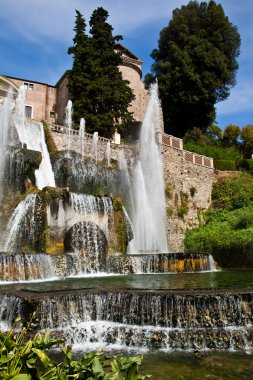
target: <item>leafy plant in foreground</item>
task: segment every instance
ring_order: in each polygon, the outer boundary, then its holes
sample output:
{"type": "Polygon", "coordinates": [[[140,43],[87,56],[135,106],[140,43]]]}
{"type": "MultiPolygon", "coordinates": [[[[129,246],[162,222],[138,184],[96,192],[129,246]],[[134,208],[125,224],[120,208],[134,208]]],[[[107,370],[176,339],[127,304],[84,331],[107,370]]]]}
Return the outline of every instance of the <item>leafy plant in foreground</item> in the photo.
{"type": "Polygon", "coordinates": [[[143,380],[151,377],[138,374],[142,357],[119,357],[112,355],[107,355],[101,350],[83,355],[81,359],[77,360],[73,360],[72,350],[71,346],[66,346],[63,339],[51,339],[49,329],[45,330],[45,334],[37,333],[33,338],[29,338],[28,333],[32,325],[32,321],[25,327],[21,325],[19,332],[15,333],[15,325],[21,318],[17,318],[13,327],[9,332],[0,331],[0,378],[7,380],[63,380],[72,379],[89,380],[93,379],[98,380],[102,379],[107,380],[143,380]],[[50,357],[50,353],[45,353],[52,348],[60,348],[65,360],[58,363],[50,357]]]}

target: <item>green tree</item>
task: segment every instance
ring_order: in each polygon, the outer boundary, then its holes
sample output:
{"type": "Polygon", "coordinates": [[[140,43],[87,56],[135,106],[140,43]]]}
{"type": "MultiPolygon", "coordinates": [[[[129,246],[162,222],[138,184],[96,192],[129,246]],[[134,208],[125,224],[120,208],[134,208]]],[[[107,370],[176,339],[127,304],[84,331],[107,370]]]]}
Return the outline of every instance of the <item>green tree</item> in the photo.
{"type": "MultiPolygon", "coordinates": [[[[165,131],[180,137],[184,136],[185,132],[195,127],[205,130],[215,121],[215,103],[228,97],[230,89],[236,82],[235,77],[238,66],[236,59],[239,55],[240,37],[236,27],[232,25],[224,13],[222,6],[211,0],[207,2],[190,1],[187,5],[173,11],[173,16],[168,25],[161,30],[157,49],[153,50],[151,56],[155,62],[152,66],[152,75],[158,79],[159,89],[165,124],[165,131]]],[[[150,74],[147,79],[150,83],[150,74]]]]}
{"type": "Polygon", "coordinates": [[[253,125],[248,125],[244,127],[243,127],[241,131],[242,149],[244,158],[251,158],[253,153],[253,125]]]}
{"type": "Polygon", "coordinates": [[[85,21],[80,12],[76,11],[76,22],[74,30],[76,33],[73,41],[75,45],[69,48],[68,53],[73,55],[73,66],[68,75],[68,86],[71,93],[73,104],[73,116],[74,122],[78,124],[81,117],[85,118],[87,132],[91,132],[98,131],[100,135],[110,138],[116,126],[123,133],[128,123],[132,122],[133,118],[128,108],[134,97],[133,91],[129,88],[129,82],[123,79],[118,67],[122,62],[120,54],[116,49],[117,43],[122,37],[112,35],[113,28],[110,24],[106,22],[108,15],[107,11],[100,7],[93,12],[90,21],[90,37],[85,34],[86,26],[85,21]]]}
{"type": "Polygon", "coordinates": [[[236,125],[231,124],[227,126],[226,127],[223,133],[223,145],[228,146],[233,146],[237,147],[238,145],[238,139],[241,133],[240,127],[236,125]]]}

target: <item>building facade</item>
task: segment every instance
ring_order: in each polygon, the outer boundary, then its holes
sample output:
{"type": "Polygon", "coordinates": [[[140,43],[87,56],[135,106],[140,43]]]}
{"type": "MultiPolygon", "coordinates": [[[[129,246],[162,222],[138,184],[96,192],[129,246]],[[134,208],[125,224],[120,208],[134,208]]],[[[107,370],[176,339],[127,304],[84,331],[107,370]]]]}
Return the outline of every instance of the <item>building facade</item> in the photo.
{"type": "MultiPolygon", "coordinates": [[[[8,76],[0,75],[0,101],[6,96],[9,87],[13,88],[14,93],[17,93],[20,86],[24,86],[25,92],[25,109],[26,117],[39,121],[44,120],[52,124],[57,124],[64,125],[65,111],[67,103],[70,98],[70,93],[67,86],[68,82],[67,73],[66,71],[55,85],[51,85],[36,81],[8,76]]],[[[135,95],[135,99],[130,106],[130,111],[133,112],[134,119],[142,122],[147,102],[147,92],[142,81],[142,61],[121,45],[117,45],[117,50],[120,51],[122,58],[122,65],[118,66],[122,74],[123,78],[130,82],[129,86],[131,87],[135,95]]]]}

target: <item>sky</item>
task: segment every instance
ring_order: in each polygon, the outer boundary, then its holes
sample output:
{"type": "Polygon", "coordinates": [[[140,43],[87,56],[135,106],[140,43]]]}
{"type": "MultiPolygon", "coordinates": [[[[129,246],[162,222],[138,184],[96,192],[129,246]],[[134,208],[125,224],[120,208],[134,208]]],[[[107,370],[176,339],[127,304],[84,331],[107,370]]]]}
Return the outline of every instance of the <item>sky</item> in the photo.
{"type": "MultiPolygon", "coordinates": [[[[106,9],[110,15],[108,21],[114,28],[114,35],[119,34],[123,36],[122,44],[140,58],[143,62],[143,76],[150,71],[152,60],[150,56],[151,51],[156,48],[160,30],[167,25],[172,16],[172,10],[189,2],[182,0],[30,0],[0,0],[0,74],[31,80],[43,82],[54,85],[65,71],[72,67],[72,57],[67,54],[67,50],[72,43],[76,9],[80,11],[88,22],[92,11],[100,6],[106,9]]],[[[216,3],[220,3],[232,24],[236,25],[241,36],[241,51],[239,59],[239,69],[237,75],[237,84],[231,91],[228,99],[216,105],[217,114],[216,121],[222,129],[229,124],[235,124],[242,127],[248,124],[253,124],[253,0],[217,0],[216,3]]]]}

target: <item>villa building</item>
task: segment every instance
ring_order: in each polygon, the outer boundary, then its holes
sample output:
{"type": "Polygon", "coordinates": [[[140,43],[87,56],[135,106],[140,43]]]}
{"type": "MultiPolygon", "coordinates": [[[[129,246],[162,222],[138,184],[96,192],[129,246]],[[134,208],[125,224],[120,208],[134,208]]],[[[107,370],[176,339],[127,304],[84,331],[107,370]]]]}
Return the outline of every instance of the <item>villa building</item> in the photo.
{"type": "MultiPolygon", "coordinates": [[[[70,94],[67,86],[68,82],[67,72],[65,72],[55,85],[51,85],[33,80],[0,75],[0,101],[6,96],[10,85],[13,89],[14,93],[16,93],[21,85],[23,85],[26,93],[25,104],[25,112],[27,118],[31,118],[38,121],[43,120],[47,121],[51,124],[64,124],[65,110],[67,103],[70,98],[70,94]]],[[[142,122],[147,102],[147,92],[142,81],[142,61],[132,53],[121,45],[117,44],[117,50],[121,53],[122,59],[122,64],[118,67],[122,73],[123,79],[128,80],[135,95],[135,99],[130,106],[130,111],[133,112],[134,119],[142,122]]]]}

